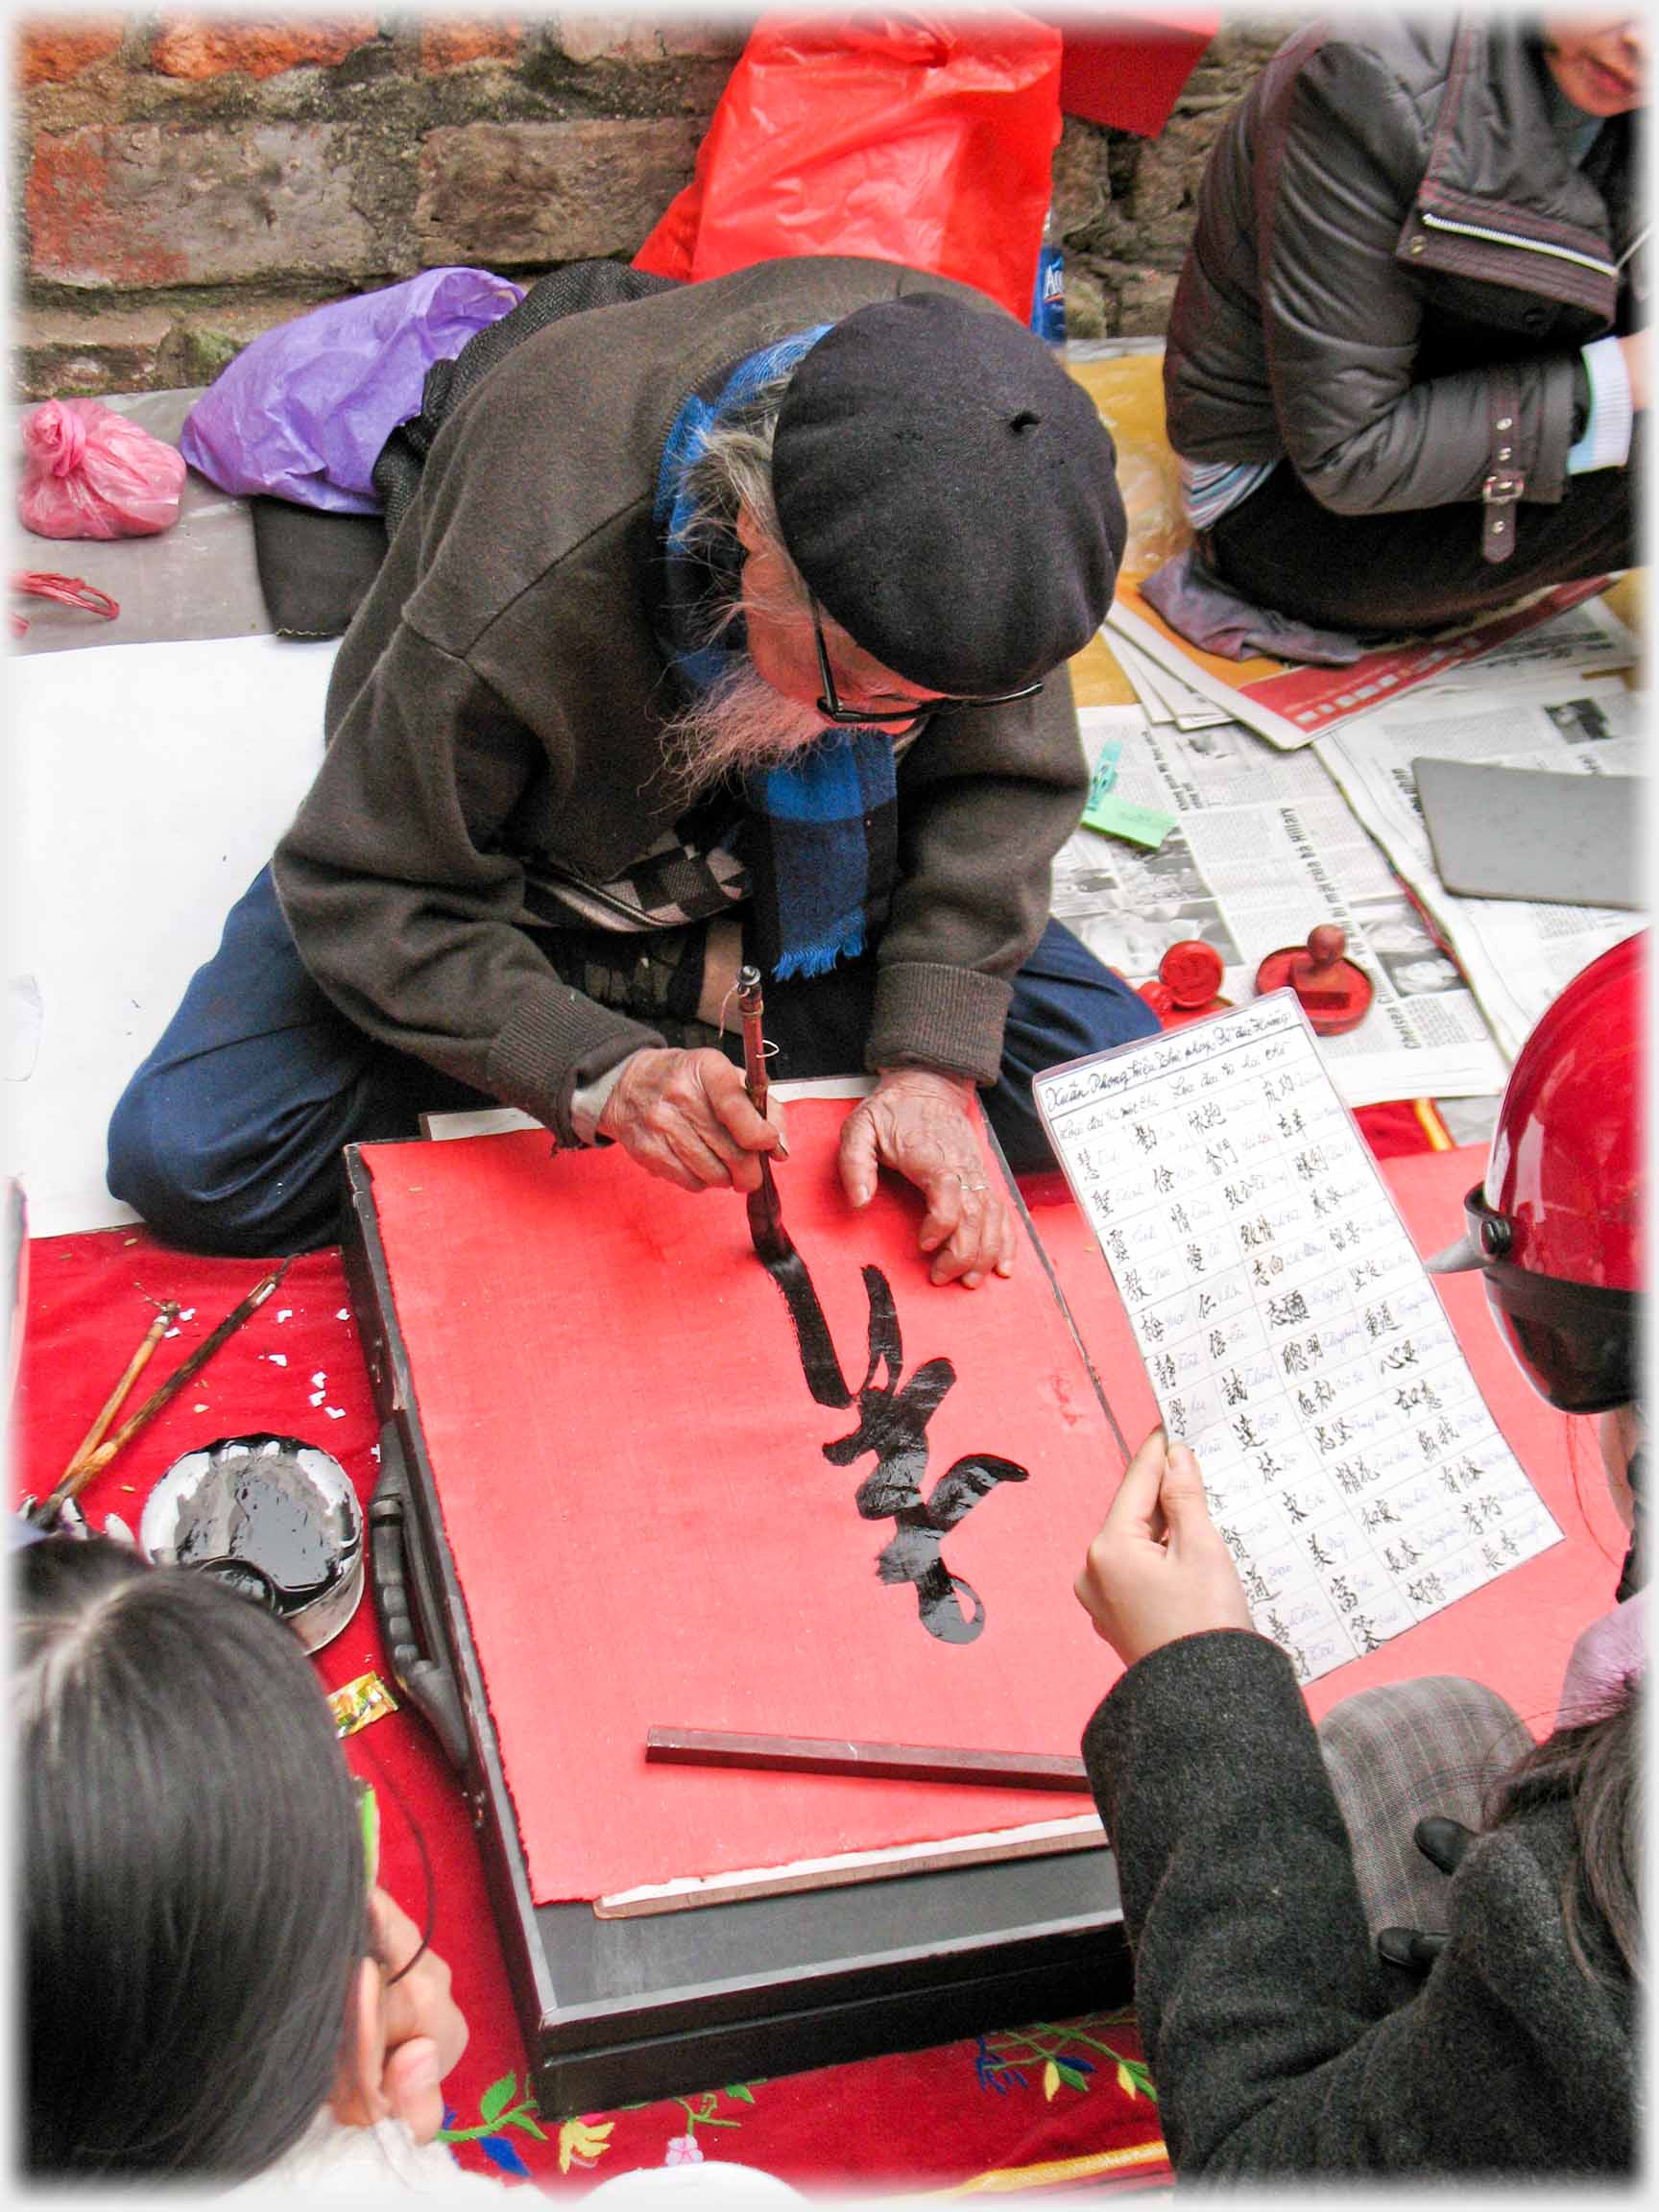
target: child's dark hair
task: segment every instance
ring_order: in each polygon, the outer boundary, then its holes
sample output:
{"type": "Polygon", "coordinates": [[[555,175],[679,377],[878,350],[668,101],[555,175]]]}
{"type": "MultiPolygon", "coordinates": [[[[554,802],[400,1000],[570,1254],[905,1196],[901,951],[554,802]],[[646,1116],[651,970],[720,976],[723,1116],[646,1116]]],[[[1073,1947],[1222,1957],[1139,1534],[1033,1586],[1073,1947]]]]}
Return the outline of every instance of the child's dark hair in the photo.
{"type": "Polygon", "coordinates": [[[1569,1945],[1581,1970],[1592,1980],[1622,1970],[1635,1982],[1642,1979],[1641,1876],[1644,1853],[1641,1769],[1641,1691],[1632,1683],[1609,1709],[1575,1725],[1563,1726],[1530,1750],[1495,1784],[1487,1817],[1493,1826],[1520,1816],[1548,1799],[1566,1798],[1572,1803],[1577,1853],[1564,1879],[1561,1903],[1569,1945]]]}
{"type": "Polygon", "coordinates": [[[357,1801],[320,1686],[293,1631],[210,1577],[147,1565],[125,1548],[54,1538],[14,1554],[13,1706],[20,1898],[25,2165],[30,2174],[249,2177],[297,2143],[326,2102],[334,2081],[357,1964],[369,1948],[367,1870],[357,1801]]]}

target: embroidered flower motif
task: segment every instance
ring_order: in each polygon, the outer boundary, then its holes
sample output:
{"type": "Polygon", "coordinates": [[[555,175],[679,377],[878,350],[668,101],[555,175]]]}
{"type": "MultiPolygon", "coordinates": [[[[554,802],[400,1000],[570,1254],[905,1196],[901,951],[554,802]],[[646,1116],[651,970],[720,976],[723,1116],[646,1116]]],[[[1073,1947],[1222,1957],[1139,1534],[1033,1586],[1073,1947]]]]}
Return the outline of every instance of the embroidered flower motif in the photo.
{"type": "Polygon", "coordinates": [[[1040,2021],[1024,2032],[976,2037],[974,2064],[980,2087],[1007,2096],[1011,2085],[1025,2089],[1028,2080],[1016,2060],[1042,2065],[1041,2078],[1045,2102],[1051,2102],[1063,2088],[1087,2095],[1095,2067],[1103,2060],[1113,2064],[1118,2088],[1130,2099],[1142,2096],[1156,2104],[1157,2093],[1143,2060],[1126,2056],[1112,2044],[1088,2032],[1094,2027],[1121,2025],[1125,2015],[1096,2016],[1059,2026],[1040,2021]],[[1097,2055],[1094,2057],[1083,2056],[1084,2050],[1097,2055]]]}
{"type": "MultiPolygon", "coordinates": [[[[455,2127],[456,2112],[446,2105],[439,2139],[452,2144],[474,2143],[494,2166],[517,2178],[530,2179],[530,2171],[505,2129],[517,2128],[541,2142],[546,2139],[537,2118],[534,2100],[527,2092],[521,2102],[515,2103],[517,2087],[516,2073],[510,2073],[492,2083],[479,2099],[479,2124],[465,2128],[455,2127]]],[[[561,2165],[567,2170],[561,2130],[561,2165]]]]}
{"type": "Polygon", "coordinates": [[[590,2169],[609,2147],[609,2140],[615,2123],[612,2121],[598,2123],[596,2115],[573,2117],[562,2124],[559,2133],[559,2165],[562,2173],[568,2174],[572,2164],[590,2169]]]}

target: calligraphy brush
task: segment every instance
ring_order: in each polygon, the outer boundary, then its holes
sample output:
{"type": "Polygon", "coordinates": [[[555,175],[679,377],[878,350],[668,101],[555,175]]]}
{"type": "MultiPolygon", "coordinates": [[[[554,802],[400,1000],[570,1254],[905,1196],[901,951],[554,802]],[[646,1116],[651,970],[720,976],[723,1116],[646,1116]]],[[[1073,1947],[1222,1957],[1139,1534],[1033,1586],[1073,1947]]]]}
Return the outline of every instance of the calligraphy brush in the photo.
{"type": "Polygon", "coordinates": [[[69,1468],[34,1516],[38,1527],[49,1527],[66,1501],[76,1496],[115,1455],[132,1435],[165,1406],[195,1376],[220,1347],[273,1293],[291,1262],[287,1258],[266,1276],[162,1383],[117,1432],[69,1468]]]}
{"type": "Polygon", "coordinates": [[[93,1424],[65,1465],[62,1476],[65,1481],[71,1479],[84,1461],[101,1445],[111,1422],[167,1330],[177,1318],[180,1309],[176,1301],[163,1301],[159,1305],[144,1337],[98,1414],[93,1424]]]}
{"type": "MultiPolygon", "coordinates": [[[[763,1005],[759,969],[745,965],[738,970],[737,990],[743,1040],[746,1086],[752,1104],[764,1118],[768,1090],[762,1024],[763,1005]]],[[[781,1222],[781,1209],[769,1156],[759,1155],[760,1183],[747,1197],[748,1221],[754,1249],[764,1264],[774,1265],[789,1258],[795,1249],[781,1222]]]]}

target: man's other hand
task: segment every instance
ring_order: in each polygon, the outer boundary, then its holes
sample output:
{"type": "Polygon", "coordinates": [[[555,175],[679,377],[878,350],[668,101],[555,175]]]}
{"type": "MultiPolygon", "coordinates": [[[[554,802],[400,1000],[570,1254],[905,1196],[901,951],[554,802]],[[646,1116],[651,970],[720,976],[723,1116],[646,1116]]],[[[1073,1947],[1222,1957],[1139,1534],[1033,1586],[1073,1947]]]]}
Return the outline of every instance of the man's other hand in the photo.
{"type": "Polygon", "coordinates": [[[1199,1463],[1185,1444],[1167,1444],[1161,1427],[1153,1431],[1131,1460],[1073,1588],[1096,1630],[1128,1667],[1166,1643],[1211,1629],[1252,1627],[1247,1602],[1233,1558],[1210,1516],[1199,1463]]]}
{"type": "Polygon", "coordinates": [[[741,1070],[715,1049],[643,1048],[624,1063],[598,1119],[595,1133],[619,1142],[642,1167],[685,1189],[733,1188],[746,1193],[759,1187],[759,1155],[778,1148],[780,1129],[757,1113],[748,1095],[741,1070]]]}
{"type": "Polygon", "coordinates": [[[969,1080],[917,1068],[883,1071],[874,1092],[854,1109],[843,1127],[839,1149],[840,1179],[854,1207],[867,1205],[876,1193],[880,1166],[891,1167],[922,1190],[927,1206],[918,1238],[922,1251],[932,1254],[931,1281],[975,1288],[989,1273],[1010,1276],[1015,1257],[1015,1222],[999,1187],[992,1181],[980,1142],[974,1085],[969,1080]]]}

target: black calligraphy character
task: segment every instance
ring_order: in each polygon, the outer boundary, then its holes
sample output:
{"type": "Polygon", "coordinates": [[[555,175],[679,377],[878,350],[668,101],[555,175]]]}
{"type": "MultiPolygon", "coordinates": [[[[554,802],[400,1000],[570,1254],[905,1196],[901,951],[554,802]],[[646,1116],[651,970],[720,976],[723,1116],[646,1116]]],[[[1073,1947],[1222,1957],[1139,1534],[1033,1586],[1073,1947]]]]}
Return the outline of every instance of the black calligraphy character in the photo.
{"type": "Polygon", "coordinates": [[[968,1643],[978,1636],[985,1623],[984,1605],[970,1584],[950,1573],[942,1556],[942,1539],[998,1482],[1027,1480],[1028,1471],[1007,1459],[980,1453],[961,1457],[938,1479],[925,1501],[920,1488],[927,1458],[926,1425],[956,1380],[952,1363],[943,1357],[926,1361],[901,1388],[902,1346],[898,1316],[888,1283],[879,1269],[867,1264],[861,1271],[870,1308],[868,1367],[857,1391],[858,1424],[851,1434],[822,1447],[827,1460],[846,1467],[865,1454],[874,1454],[878,1464],[855,1492],[856,1511],[868,1521],[892,1516],[898,1531],[878,1556],[877,1573],[884,1583],[913,1585],[924,1627],[942,1642],[968,1643]]]}

